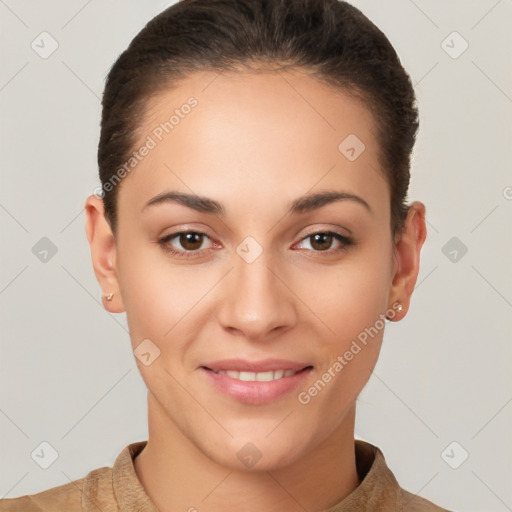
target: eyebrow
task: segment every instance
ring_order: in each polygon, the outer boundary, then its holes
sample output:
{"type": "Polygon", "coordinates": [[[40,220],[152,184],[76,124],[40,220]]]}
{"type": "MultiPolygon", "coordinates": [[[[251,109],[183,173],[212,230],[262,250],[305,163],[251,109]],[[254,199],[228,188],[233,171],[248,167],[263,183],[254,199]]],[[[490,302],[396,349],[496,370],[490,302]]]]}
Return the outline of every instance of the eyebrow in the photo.
{"type": "MultiPolygon", "coordinates": [[[[170,191],[161,193],[149,200],[140,212],[144,211],[149,207],[161,204],[170,203],[177,203],[200,212],[224,216],[225,210],[221,203],[213,199],[197,195],[174,191],[170,191]]],[[[362,198],[351,193],[330,190],[323,192],[305,195],[294,200],[291,204],[288,211],[289,214],[300,214],[309,212],[320,208],[331,203],[343,200],[349,200],[361,204],[372,214],[371,206],[362,198]]]]}

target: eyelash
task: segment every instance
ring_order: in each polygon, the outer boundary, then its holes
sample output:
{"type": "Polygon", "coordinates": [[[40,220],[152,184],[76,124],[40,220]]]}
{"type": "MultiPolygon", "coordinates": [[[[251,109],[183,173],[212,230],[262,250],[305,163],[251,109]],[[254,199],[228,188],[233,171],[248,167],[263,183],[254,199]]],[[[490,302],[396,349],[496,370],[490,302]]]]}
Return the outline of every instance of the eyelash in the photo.
{"type": "MultiPolygon", "coordinates": [[[[203,235],[208,238],[210,238],[206,233],[199,231],[181,231],[166,236],[159,240],[158,243],[164,251],[174,256],[185,258],[195,258],[200,251],[199,250],[193,251],[179,251],[171,247],[168,243],[173,239],[184,234],[192,234],[203,235]]],[[[336,249],[331,249],[323,251],[307,250],[317,253],[328,255],[336,254],[345,250],[350,246],[354,244],[353,240],[336,232],[330,231],[318,231],[309,234],[301,239],[300,242],[319,234],[332,235],[336,240],[341,241],[343,245],[336,249]]]]}

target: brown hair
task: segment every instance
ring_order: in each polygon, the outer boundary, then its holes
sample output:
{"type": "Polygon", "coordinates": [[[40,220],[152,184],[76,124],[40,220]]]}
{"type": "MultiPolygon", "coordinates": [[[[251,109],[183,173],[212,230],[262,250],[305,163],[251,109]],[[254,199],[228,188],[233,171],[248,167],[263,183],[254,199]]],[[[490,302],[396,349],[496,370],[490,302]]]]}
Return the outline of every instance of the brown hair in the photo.
{"type": "Polygon", "coordinates": [[[160,91],[176,86],[178,80],[197,70],[224,71],[251,70],[252,63],[306,69],[318,80],[339,88],[360,99],[373,115],[376,125],[376,135],[380,148],[379,158],[383,173],[389,183],[391,199],[391,231],[393,235],[402,229],[408,209],[406,197],[410,179],[410,158],[419,124],[414,92],[410,79],[391,44],[383,33],[354,6],[340,0],[180,0],[147,23],[113,65],[108,75],[104,92],[98,160],[105,214],[115,235],[117,225],[116,208],[119,186],[106,186],[133,151],[148,99],[160,91]]]}

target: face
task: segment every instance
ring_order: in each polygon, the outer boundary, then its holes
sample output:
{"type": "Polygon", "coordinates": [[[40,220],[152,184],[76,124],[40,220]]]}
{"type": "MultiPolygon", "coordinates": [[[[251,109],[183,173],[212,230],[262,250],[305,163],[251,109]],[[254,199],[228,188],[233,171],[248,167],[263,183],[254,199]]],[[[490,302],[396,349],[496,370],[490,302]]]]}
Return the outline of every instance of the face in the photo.
{"type": "Polygon", "coordinates": [[[390,224],[390,191],[381,173],[372,117],[363,105],[341,91],[334,90],[297,70],[284,73],[194,73],[176,87],[153,98],[139,133],[139,161],[121,183],[118,198],[118,232],[112,263],[118,288],[118,311],[126,310],[133,350],[145,352],[146,364],[136,361],[150,394],[152,413],[162,429],[177,430],[198,450],[220,464],[233,468],[241,467],[240,448],[263,454],[257,468],[280,468],[307,454],[339,431],[374,368],[380,350],[385,316],[396,298],[393,283],[396,267],[390,224]],[[332,193],[317,202],[306,200],[309,195],[332,193]],[[162,196],[167,193],[182,194],[179,199],[162,196]]]}

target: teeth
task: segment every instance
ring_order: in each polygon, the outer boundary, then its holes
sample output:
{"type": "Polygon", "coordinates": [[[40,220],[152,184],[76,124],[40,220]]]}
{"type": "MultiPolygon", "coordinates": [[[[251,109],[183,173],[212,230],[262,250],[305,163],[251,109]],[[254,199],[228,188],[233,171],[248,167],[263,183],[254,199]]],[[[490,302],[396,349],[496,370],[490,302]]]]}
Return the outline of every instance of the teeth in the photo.
{"type": "Polygon", "coordinates": [[[278,370],[274,372],[274,379],[279,379],[283,377],[284,375],[284,370],[278,370]]]}
{"type": "Polygon", "coordinates": [[[271,381],[279,377],[274,375],[274,373],[276,374],[279,372],[266,371],[268,372],[260,372],[255,375],[257,381],[271,381]]]}
{"type": "Polygon", "coordinates": [[[238,379],[244,381],[252,381],[256,380],[256,373],[252,372],[248,372],[243,371],[239,372],[239,376],[238,379]]]}
{"type": "Polygon", "coordinates": [[[275,380],[294,375],[297,372],[293,370],[281,370],[262,372],[235,371],[231,370],[223,371],[219,371],[213,370],[216,374],[226,375],[231,378],[243,381],[255,381],[266,382],[275,380]]]}

